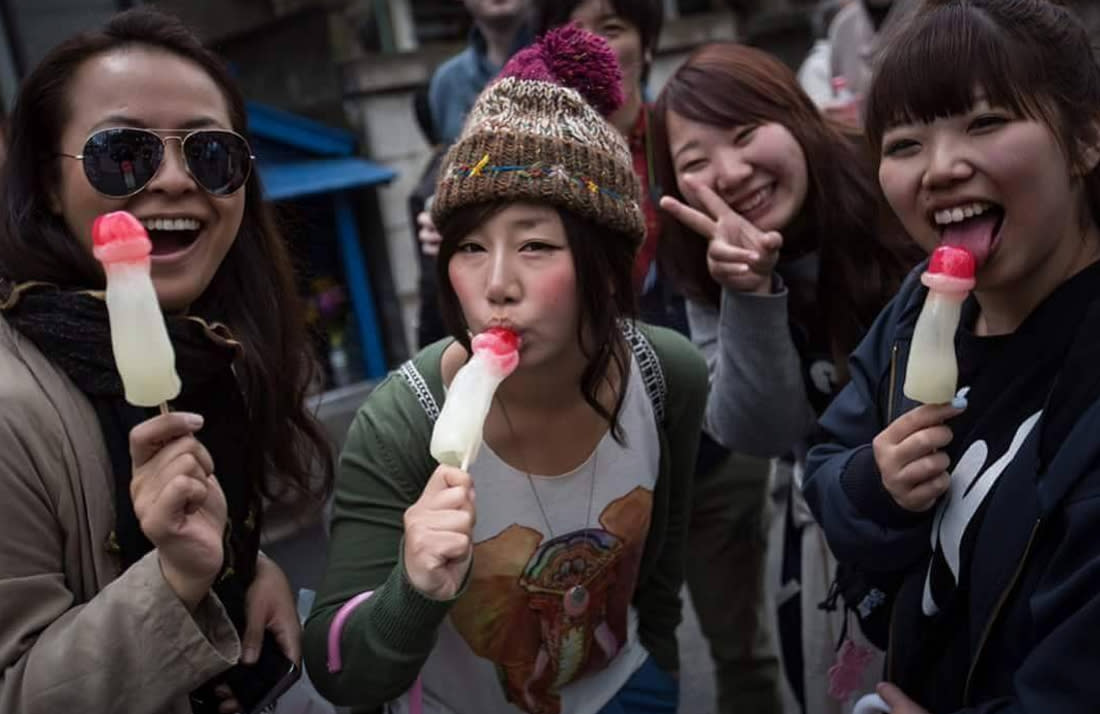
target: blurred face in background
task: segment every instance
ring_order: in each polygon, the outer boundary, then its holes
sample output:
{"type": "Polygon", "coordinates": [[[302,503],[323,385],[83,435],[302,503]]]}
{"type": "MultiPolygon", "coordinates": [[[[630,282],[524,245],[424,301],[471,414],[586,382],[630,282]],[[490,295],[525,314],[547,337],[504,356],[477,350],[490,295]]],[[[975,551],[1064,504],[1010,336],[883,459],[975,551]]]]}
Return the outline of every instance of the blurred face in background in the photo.
{"type": "Polygon", "coordinates": [[[463,0],[465,7],[476,22],[499,27],[507,27],[517,24],[528,10],[528,4],[526,0],[463,0]]]}
{"type": "Polygon", "coordinates": [[[584,29],[605,38],[616,55],[623,73],[623,86],[624,94],[628,99],[640,93],[644,69],[650,58],[647,51],[643,46],[641,34],[638,27],[617,13],[611,0],[583,0],[570,15],[570,20],[578,24],[584,29]]]}

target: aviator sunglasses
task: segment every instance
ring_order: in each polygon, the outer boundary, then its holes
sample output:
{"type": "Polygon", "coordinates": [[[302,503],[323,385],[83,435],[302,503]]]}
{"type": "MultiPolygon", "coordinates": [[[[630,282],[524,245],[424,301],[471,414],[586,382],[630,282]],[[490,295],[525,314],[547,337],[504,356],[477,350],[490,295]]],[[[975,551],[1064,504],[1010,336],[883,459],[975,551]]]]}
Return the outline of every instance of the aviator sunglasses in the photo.
{"type": "Polygon", "coordinates": [[[137,194],[151,182],[162,166],[168,141],[179,142],[186,169],[195,182],[212,196],[221,197],[232,195],[245,184],[251,172],[254,157],[246,139],[233,131],[204,129],[192,131],[180,136],[178,131],[123,127],[103,129],[88,136],[81,154],[59,153],[60,156],[81,160],[85,174],[90,184],[98,193],[111,198],[125,198],[137,194]],[[163,137],[159,132],[178,134],[163,137]]]}

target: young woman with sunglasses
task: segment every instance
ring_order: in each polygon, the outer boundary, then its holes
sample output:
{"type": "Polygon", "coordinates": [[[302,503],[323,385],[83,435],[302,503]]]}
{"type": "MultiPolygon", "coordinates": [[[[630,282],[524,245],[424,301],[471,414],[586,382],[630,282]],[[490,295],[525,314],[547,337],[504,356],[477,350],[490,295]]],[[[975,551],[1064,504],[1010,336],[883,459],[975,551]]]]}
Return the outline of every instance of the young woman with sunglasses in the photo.
{"type": "Polygon", "coordinates": [[[118,15],[101,30],[77,36],[53,50],[25,80],[11,119],[11,139],[0,198],[0,492],[0,523],[0,710],[32,714],[71,711],[170,713],[231,711],[239,708],[223,677],[257,659],[263,640],[296,662],[301,648],[298,618],[287,580],[276,565],[258,553],[264,500],[295,494],[319,497],[331,481],[331,458],[321,430],[302,404],[313,369],[287,251],[263,200],[246,139],[244,102],[223,66],[177,21],[149,10],[118,15]],[[143,222],[152,240],[152,279],[169,328],[184,389],[169,414],[157,415],[126,405],[111,351],[102,270],[91,254],[91,225],[97,215],[126,209],[143,222]]]}

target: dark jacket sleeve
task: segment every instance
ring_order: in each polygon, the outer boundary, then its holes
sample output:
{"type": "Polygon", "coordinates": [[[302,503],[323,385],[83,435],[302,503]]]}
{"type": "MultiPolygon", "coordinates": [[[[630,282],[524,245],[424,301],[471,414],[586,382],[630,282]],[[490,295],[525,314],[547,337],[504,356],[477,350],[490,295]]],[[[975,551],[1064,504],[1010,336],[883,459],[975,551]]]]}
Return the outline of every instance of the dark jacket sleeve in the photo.
{"type": "Polygon", "coordinates": [[[668,480],[668,500],[667,521],[663,541],[657,545],[656,561],[652,574],[642,583],[633,600],[639,612],[639,638],[658,665],[667,672],[679,672],[679,662],[676,630],[682,618],[681,586],[683,582],[687,532],[691,502],[691,488],[697,451],[706,405],[708,382],[707,368],[704,359],[686,339],[671,330],[654,329],[647,331],[661,360],[668,391],[665,425],[667,452],[661,455],[662,477],[668,480]]]}
{"type": "Polygon", "coordinates": [[[305,657],[311,678],[320,693],[334,703],[371,709],[399,696],[412,685],[435,643],[438,628],[454,601],[434,601],[418,593],[408,581],[401,561],[404,511],[417,500],[436,463],[428,455],[429,421],[401,378],[392,375],[372,392],[352,423],[339,463],[327,569],[304,633],[305,657]],[[346,622],[340,638],[342,669],[336,674],[327,669],[327,640],[334,615],[348,600],[368,590],[375,594],[356,608],[346,622]]]}
{"type": "MultiPolygon", "coordinates": [[[[850,381],[830,405],[819,421],[818,443],[809,451],[803,485],[805,498],[838,560],[875,572],[901,570],[927,552],[932,514],[912,514],[898,506],[884,488],[872,451],[871,442],[887,425],[885,404],[893,388],[891,377],[891,355],[903,314],[909,314],[913,301],[921,298],[914,270],[894,299],[879,316],[849,360],[850,381]]],[[[894,381],[899,384],[904,378],[904,364],[895,364],[894,381]]]]}

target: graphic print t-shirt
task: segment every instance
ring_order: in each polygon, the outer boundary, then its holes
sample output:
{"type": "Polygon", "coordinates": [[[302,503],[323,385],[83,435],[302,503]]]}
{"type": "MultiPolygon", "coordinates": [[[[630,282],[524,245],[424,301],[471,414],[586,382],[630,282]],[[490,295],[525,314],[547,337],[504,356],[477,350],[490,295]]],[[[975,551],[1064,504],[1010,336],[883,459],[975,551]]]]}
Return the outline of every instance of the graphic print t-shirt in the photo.
{"type": "MultiPolygon", "coordinates": [[[[425,714],[593,714],[612,698],[649,656],[637,638],[637,615],[631,604],[652,513],[653,492],[659,469],[659,438],[652,406],[635,361],[620,417],[627,443],[625,448],[607,434],[586,461],[570,473],[551,477],[527,474],[506,464],[484,444],[470,470],[478,495],[473,567],[467,588],[440,629],[437,642],[422,671],[425,714]],[[566,605],[565,595],[574,585],[584,585],[585,606],[566,605]]],[[[407,713],[407,695],[390,705],[389,713],[407,713]]]]}

